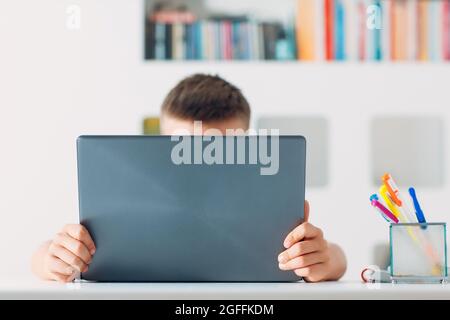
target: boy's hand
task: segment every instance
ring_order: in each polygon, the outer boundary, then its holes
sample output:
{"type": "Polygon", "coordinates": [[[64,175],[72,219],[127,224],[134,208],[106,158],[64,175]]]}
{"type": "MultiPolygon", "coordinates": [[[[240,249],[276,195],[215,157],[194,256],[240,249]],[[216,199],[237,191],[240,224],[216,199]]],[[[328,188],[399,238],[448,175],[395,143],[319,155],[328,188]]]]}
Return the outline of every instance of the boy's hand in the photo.
{"type": "Polygon", "coordinates": [[[324,238],[322,230],[307,222],[309,217],[309,203],[305,200],[305,222],[300,225],[288,234],[284,241],[284,247],[287,249],[278,256],[279,268],[282,270],[293,270],[299,277],[304,277],[306,281],[316,282],[326,280],[330,273],[332,268],[330,264],[330,258],[331,254],[328,242],[324,238]]]}
{"type": "Polygon", "coordinates": [[[93,241],[87,229],[81,225],[77,224],[69,224],[62,229],[49,244],[44,257],[44,271],[50,279],[62,282],[71,282],[76,275],[76,271],[81,272],[86,272],[94,254],[96,249],[93,241]]]}

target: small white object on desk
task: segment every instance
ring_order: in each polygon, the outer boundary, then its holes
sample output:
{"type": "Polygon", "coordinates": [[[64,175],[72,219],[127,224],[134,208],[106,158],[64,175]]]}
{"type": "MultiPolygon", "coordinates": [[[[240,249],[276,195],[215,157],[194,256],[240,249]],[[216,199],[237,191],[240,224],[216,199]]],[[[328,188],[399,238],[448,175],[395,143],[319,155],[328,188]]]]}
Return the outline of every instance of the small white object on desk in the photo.
{"type": "Polygon", "coordinates": [[[19,281],[10,280],[0,282],[0,299],[137,299],[144,299],[193,300],[202,299],[206,300],[215,299],[221,300],[270,299],[276,300],[337,299],[450,299],[450,285],[444,284],[410,284],[406,285],[394,284],[366,284],[358,282],[351,282],[295,283],[92,283],[80,282],[65,284],[35,280],[31,281],[19,281]]]}

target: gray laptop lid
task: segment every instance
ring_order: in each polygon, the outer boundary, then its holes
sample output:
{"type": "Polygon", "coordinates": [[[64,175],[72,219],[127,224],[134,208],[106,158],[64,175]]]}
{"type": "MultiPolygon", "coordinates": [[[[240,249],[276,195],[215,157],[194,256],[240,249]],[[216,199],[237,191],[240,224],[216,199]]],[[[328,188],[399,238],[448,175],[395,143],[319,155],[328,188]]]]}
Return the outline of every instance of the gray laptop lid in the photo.
{"type": "MultiPolygon", "coordinates": [[[[96,244],[97,251],[87,273],[82,274],[82,279],[100,281],[271,281],[295,281],[299,278],[292,272],[283,272],[278,269],[277,255],[283,250],[282,244],[286,235],[297,225],[303,221],[305,189],[305,166],[306,140],[300,136],[279,136],[279,159],[277,174],[262,175],[262,168],[270,166],[260,163],[252,164],[248,152],[251,144],[259,146],[259,152],[264,152],[263,144],[266,140],[256,136],[233,137],[234,159],[237,163],[238,146],[244,140],[246,156],[245,164],[226,164],[226,153],[230,144],[223,143],[223,157],[225,164],[174,164],[173,155],[186,156],[183,152],[174,152],[179,143],[168,136],[80,136],[77,142],[80,222],[87,227],[96,244]]],[[[192,159],[194,156],[194,140],[203,138],[187,136],[191,143],[192,159]]],[[[275,150],[272,144],[268,143],[268,154],[275,150]]],[[[201,145],[205,151],[209,142],[203,141],[201,145]]]]}

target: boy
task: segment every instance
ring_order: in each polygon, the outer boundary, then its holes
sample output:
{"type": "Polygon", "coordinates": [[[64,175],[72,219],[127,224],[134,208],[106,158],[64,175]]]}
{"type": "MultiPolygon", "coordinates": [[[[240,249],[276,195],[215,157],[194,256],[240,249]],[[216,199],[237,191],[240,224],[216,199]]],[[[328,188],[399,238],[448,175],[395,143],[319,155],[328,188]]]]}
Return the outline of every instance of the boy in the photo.
{"type": "MultiPolygon", "coordinates": [[[[213,76],[197,74],[182,80],[176,87],[171,90],[163,103],[161,111],[161,133],[165,135],[174,134],[180,130],[187,130],[193,133],[194,121],[202,121],[202,131],[215,128],[225,134],[226,129],[248,130],[250,119],[250,108],[247,101],[239,89],[217,76],[213,76]]],[[[307,281],[314,282],[328,280],[337,280],[343,275],[346,269],[346,260],[343,251],[336,245],[328,242],[324,239],[322,231],[308,222],[309,214],[309,203],[305,201],[305,222],[298,226],[288,234],[283,243],[285,249],[278,257],[278,262],[274,256],[274,263],[278,263],[280,269],[293,272],[307,281]]],[[[52,240],[45,242],[33,256],[32,263],[33,272],[42,279],[69,282],[75,278],[77,272],[86,272],[91,262],[95,257],[95,245],[86,228],[78,224],[66,225],[52,240]]]]}

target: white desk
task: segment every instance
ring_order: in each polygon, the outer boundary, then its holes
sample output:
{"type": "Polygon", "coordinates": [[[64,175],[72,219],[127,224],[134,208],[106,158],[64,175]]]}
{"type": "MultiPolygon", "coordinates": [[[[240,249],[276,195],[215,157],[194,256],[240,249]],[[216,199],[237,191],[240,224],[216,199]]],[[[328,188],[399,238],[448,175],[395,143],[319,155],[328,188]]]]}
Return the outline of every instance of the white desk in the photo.
{"type": "Polygon", "coordinates": [[[332,282],[312,284],[308,283],[84,283],[62,284],[50,282],[42,282],[38,280],[30,281],[18,281],[8,280],[0,282],[0,299],[169,299],[173,300],[182,299],[190,300],[203,299],[232,299],[236,300],[253,299],[397,299],[450,299],[450,285],[401,285],[383,284],[367,285],[356,282],[332,282]]]}

